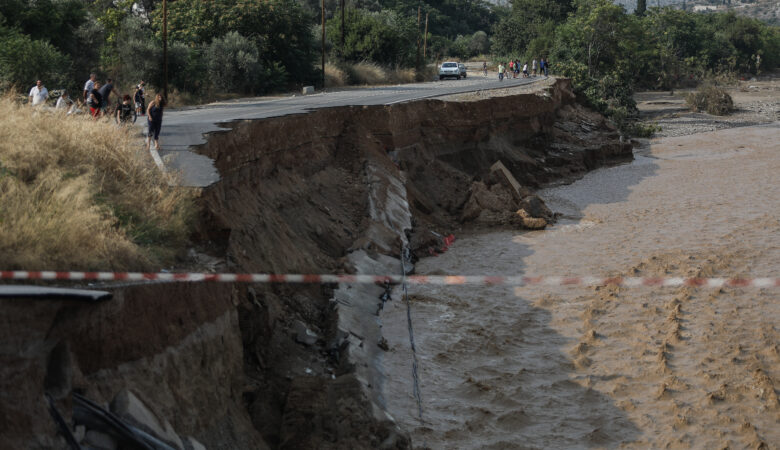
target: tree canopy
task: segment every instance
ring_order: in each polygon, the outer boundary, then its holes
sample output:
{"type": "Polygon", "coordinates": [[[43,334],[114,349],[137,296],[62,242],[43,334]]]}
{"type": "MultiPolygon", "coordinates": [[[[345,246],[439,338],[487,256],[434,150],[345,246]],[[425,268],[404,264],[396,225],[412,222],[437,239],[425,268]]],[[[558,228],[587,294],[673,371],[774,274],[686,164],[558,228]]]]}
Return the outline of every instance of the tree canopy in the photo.
{"type": "MultiPolygon", "coordinates": [[[[686,78],[700,79],[716,73],[755,73],[780,66],[780,30],[759,21],[730,13],[699,14],[672,8],[638,8],[633,15],[608,0],[511,0],[510,6],[494,6],[483,0],[345,0],[345,41],[342,48],[340,0],[326,0],[326,46],[329,59],[347,62],[367,61],[387,67],[411,67],[416,64],[418,40],[426,39],[429,61],[447,57],[463,59],[491,53],[498,58],[549,58],[557,72],[574,78],[576,87],[600,109],[632,108],[631,93],[635,86],[669,88],[686,78]],[[428,36],[422,36],[426,13],[428,17],[428,36]]],[[[168,2],[169,84],[179,91],[260,93],[319,81],[320,7],[319,0],[172,0],[168,2]]],[[[0,4],[0,88],[31,85],[40,76],[50,86],[79,88],[92,70],[133,84],[142,79],[158,86],[162,83],[162,21],[161,0],[3,0],[0,4]]]]}

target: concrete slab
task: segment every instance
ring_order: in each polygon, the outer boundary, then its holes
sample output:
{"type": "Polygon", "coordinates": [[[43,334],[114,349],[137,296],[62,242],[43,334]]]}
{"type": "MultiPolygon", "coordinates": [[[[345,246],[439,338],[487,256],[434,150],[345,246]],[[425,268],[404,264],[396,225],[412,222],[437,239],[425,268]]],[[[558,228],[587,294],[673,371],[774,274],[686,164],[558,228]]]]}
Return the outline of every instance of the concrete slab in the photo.
{"type": "Polygon", "coordinates": [[[490,171],[498,180],[508,188],[509,188],[512,195],[517,201],[521,201],[525,197],[530,194],[530,190],[522,186],[500,160],[498,161],[491,166],[490,171]]]}
{"type": "Polygon", "coordinates": [[[155,415],[138,397],[127,389],[124,389],[117,394],[111,404],[111,411],[119,417],[134,426],[150,434],[176,449],[183,450],[184,444],[167,420],[162,420],[155,415]]]}

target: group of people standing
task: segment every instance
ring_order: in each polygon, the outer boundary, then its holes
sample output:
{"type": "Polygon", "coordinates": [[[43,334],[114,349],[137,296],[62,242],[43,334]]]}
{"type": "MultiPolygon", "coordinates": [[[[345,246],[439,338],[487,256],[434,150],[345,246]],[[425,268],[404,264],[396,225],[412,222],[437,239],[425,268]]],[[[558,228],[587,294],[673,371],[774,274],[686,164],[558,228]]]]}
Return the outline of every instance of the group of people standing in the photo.
{"type": "MultiPolygon", "coordinates": [[[[112,78],[107,78],[105,83],[98,82],[96,73],[91,73],[85,84],[81,98],[74,101],[66,90],[63,90],[55,105],[56,110],[66,110],[68,115],[82,112],[85,104],[94,120],[107,115],[113,116],[118,124],[126,124],[133,123],[137,116],[147,115],[148,125],[148,133],[146,143],[147,150],[150,146],[152,137],[155,143],[155,149],[159,149],[159,137],[162,121],[164,102],[162,95],[158,93],[152,102],[147,106],[145,96],[145,82],[141,81],[135,88],[133,98],[128,94],[121,95],[116,89],[112,78]],[[110,108],[110,98],[113,93],[119,99],[118,103],[114,108],[110,108]]],[[[33,107],[44,106],[49,97],[49,92],[41,80],[37,80],[36,85],[29,92],[29,104],[33,107]]]]}
{"type": "Polygon", "coordinates": [[[536,77],[538,72],[539,75],[548,76],[549,68],[549,64],[543,57],[538,61],[533,58],[530,70],[527,61],[522,64],[522,67],[519,60],[510,60],[507,66],[502,61],[498,66],[498,74],[500,82],[511,73],[513,78],[519,78],[517,77],[527,78],[531,76],[536,77]]]}
{"type": "Polygon", "coordinates": [[[82,95],[84,101],[89,108],[90,115],[96,120],[100,117],[106,115],[114,115],[116,119],[117,123],[127,123],[134,120],[136,116],[145,114],[145,82],[141,81],[135,88],[135,92],[132,98],[129,94],[122,95],[117,92],[112,79],[108,78],[104,84],[97,80],[97,75],[93,72],[85,83],[82,95]],[[110,97],[112,93],[121,99],[113,110],[109,107],[110,103],[110,97]]]}

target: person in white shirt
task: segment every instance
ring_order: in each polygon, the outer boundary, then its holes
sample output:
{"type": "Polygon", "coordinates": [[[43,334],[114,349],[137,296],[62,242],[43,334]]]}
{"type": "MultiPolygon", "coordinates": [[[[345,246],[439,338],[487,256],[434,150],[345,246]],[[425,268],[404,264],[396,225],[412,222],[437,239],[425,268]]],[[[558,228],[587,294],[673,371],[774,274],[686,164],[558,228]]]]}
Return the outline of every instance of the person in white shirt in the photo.
{"type": "Polygon", "coordinates": [[[89,78],[86,82],[84,87],[83,98],[84,102],[88,101],[89,97],[91,93],[94,88],[94,84],[96,79],[96,75],[95,73],[91,73],[89,78]]]}
{"type": "Polygon", "coordinates": [[[37,80],[36,85],[30,90],[29,97],[30,102],[31,106],[35,106],[44,105],[49,95],[48,91],[43,84],[41,80],[37,80]]]}
{"type": "Polygon", "coordinates": [[[67,110],[68,115],[69,113],[70,115],[74,108],[74,102],[69,96],[68,92],[65,90],[63,90],[61,95],[58,99],[55,106],[56,110],[67,110]]]}

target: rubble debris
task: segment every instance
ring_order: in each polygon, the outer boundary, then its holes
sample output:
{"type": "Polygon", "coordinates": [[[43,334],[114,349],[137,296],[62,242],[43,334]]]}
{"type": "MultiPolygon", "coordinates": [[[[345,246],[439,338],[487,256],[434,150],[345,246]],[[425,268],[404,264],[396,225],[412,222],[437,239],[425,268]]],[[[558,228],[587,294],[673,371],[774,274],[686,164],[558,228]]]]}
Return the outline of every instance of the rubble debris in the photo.
{"type": "Polygon", "coordinates": [[[309,346],[316,344],[319,338],[318,334],[308,328],[306,324],[299,320],[295,320],[293,323],[292,329],[295,334],[295,338],[296,342],[309,346]]]}
{"type": "Polygon", "coordinates": [[[104,450],[117,450],[117,443],[110,435],[94,430],[87,431],[84,439],[84,443],[95,449],[104,450]]]}
{"type": "Polygon", "coordinates": [[[111,411],[124,421],[156,437],[171,446],[181,450],[184,446],[181,440],[167,420],[162,420],[155,415],[137,396],[127,389],[122,389],[115,397],[111,403],[111,411]]]}
{"type": "Polygon", "coordinates": [[[523,209],[519,209],[516,213],[520,218],[522,226],[526,228],[534,230],[543,229],[547,226],[547,222],[545,219],[541,218],[532,217],[527,211],[523,209]]]}

